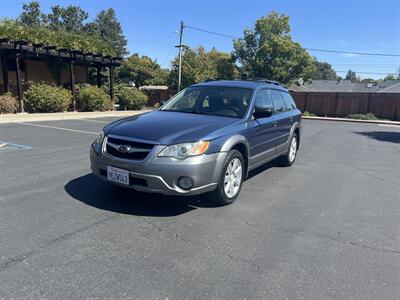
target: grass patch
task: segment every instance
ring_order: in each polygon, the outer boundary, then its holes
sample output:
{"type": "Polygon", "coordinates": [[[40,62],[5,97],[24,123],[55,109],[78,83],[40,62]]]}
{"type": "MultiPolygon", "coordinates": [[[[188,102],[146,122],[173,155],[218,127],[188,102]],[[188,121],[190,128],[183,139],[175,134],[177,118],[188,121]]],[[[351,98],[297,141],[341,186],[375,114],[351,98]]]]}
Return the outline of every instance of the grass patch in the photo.
{"type": "Polygon", "coordinates": [[[373,113],[369,113],[365,114],[352,114],[347,116],[347,118],[353,119],[364,120],[380,120],[380,119],[376,117],[373,113]]]}
{"type": "Polygon", "coordinates": [[[306,110],[303,114],[302,112],[302,115],[307,117],[312,116],[317,116],[313,113],[311,113],[307,111],[306,110]]]}

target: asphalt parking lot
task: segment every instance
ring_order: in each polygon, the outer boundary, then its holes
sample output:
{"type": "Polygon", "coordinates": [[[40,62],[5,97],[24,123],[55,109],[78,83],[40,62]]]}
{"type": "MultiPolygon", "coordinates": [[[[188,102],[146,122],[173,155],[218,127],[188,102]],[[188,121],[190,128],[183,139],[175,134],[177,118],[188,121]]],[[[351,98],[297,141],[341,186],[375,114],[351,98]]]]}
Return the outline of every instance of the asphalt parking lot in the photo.
{"type": "Polygon", "coordinates": [[[43,122],[27,124],[0,124],[0,141],[29,147],[0,152],[0,298],[51,298],[128,297],[144,299],[219,298],[233,299],[270,298],[308,299],[327,298],[400,299],[400,127],[321,121],[305,121],[299,156],[293,168],[282,168],[273,162],[251,173],[237,201],[231,206],[215,207],[201,197],[179,198],[129,191],[114,187],[90,175],[89,146],[95,135],[112,118],[43,122]]]}

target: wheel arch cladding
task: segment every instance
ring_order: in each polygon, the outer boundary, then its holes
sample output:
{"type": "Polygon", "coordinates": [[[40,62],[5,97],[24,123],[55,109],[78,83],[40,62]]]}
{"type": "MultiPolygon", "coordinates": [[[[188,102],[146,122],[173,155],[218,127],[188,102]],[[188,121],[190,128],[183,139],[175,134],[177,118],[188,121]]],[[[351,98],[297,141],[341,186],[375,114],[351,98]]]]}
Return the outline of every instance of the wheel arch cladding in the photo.
{"type": "Polygon", "coordinates": [[[250,147],[249,143],[248,142],[244,136],[233,136],[225,142],[221,149],[221,151],[223,151],[227,152],[233,149],[237,150],[238,151],[242,154],[244,160],[246,172],[244,173],[247,174],[249,161],[250,147]]]}

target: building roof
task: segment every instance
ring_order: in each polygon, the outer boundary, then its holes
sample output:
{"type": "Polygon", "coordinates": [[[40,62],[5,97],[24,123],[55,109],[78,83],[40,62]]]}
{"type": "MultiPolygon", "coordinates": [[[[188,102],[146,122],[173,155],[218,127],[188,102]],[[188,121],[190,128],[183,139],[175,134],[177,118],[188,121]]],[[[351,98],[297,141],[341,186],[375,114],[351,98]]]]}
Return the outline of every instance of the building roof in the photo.
{"type": "Polygon", "coordinates": [[[162,85],[148,85],[144,86],[141,86],[140,85],[139,90],[167,90],[169,89],[168,86],[162,85]]]}
{"type": "Polygon", "coordinates": [[[400,80],[389,80],[385,81],[375,84],[362,83],[358,82],[353,82],[350,80],[312,80],[301,85],[297,84],[292,84],[289,89],[294,91],[313,92],[364,92],[368,93],[369,92],[395,93],[400,92],[400,80]]]}
{"type": "Polygon", "coordinates": [[[119,57],[104,56],[98,53],[84,53],[80,51],[72,50],[64,48],[58,48],[54,46],[45,46],[41,44],[32,44],[25,41],[11,41],[5,38],[0,38],[0,48],[1,52],[10,57],[15,56],[18,51],[20,53],[22,58],[29,59],[45,59],[48,57],[57,57],[63,60],[68,61],[73,60],[75,64],[79,64],[93,66],[119,66],[123,58],[119,57]]]}

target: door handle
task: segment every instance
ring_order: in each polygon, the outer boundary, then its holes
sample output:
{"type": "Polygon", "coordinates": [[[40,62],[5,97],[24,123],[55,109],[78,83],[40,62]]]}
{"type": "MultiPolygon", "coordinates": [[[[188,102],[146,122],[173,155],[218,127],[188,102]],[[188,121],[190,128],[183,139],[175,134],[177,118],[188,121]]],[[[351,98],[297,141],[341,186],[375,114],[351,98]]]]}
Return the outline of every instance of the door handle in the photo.
{"type": "Polygon", "coordinates": [[[273,125],[273,127],[277,127],[277,122],[274,122],[273,125]]]}
{"type": "Polygon", "coordinates": [[[289,119],[292,124],[293,122],[293,117],[289,117],[291,118],[289,119]]]}

